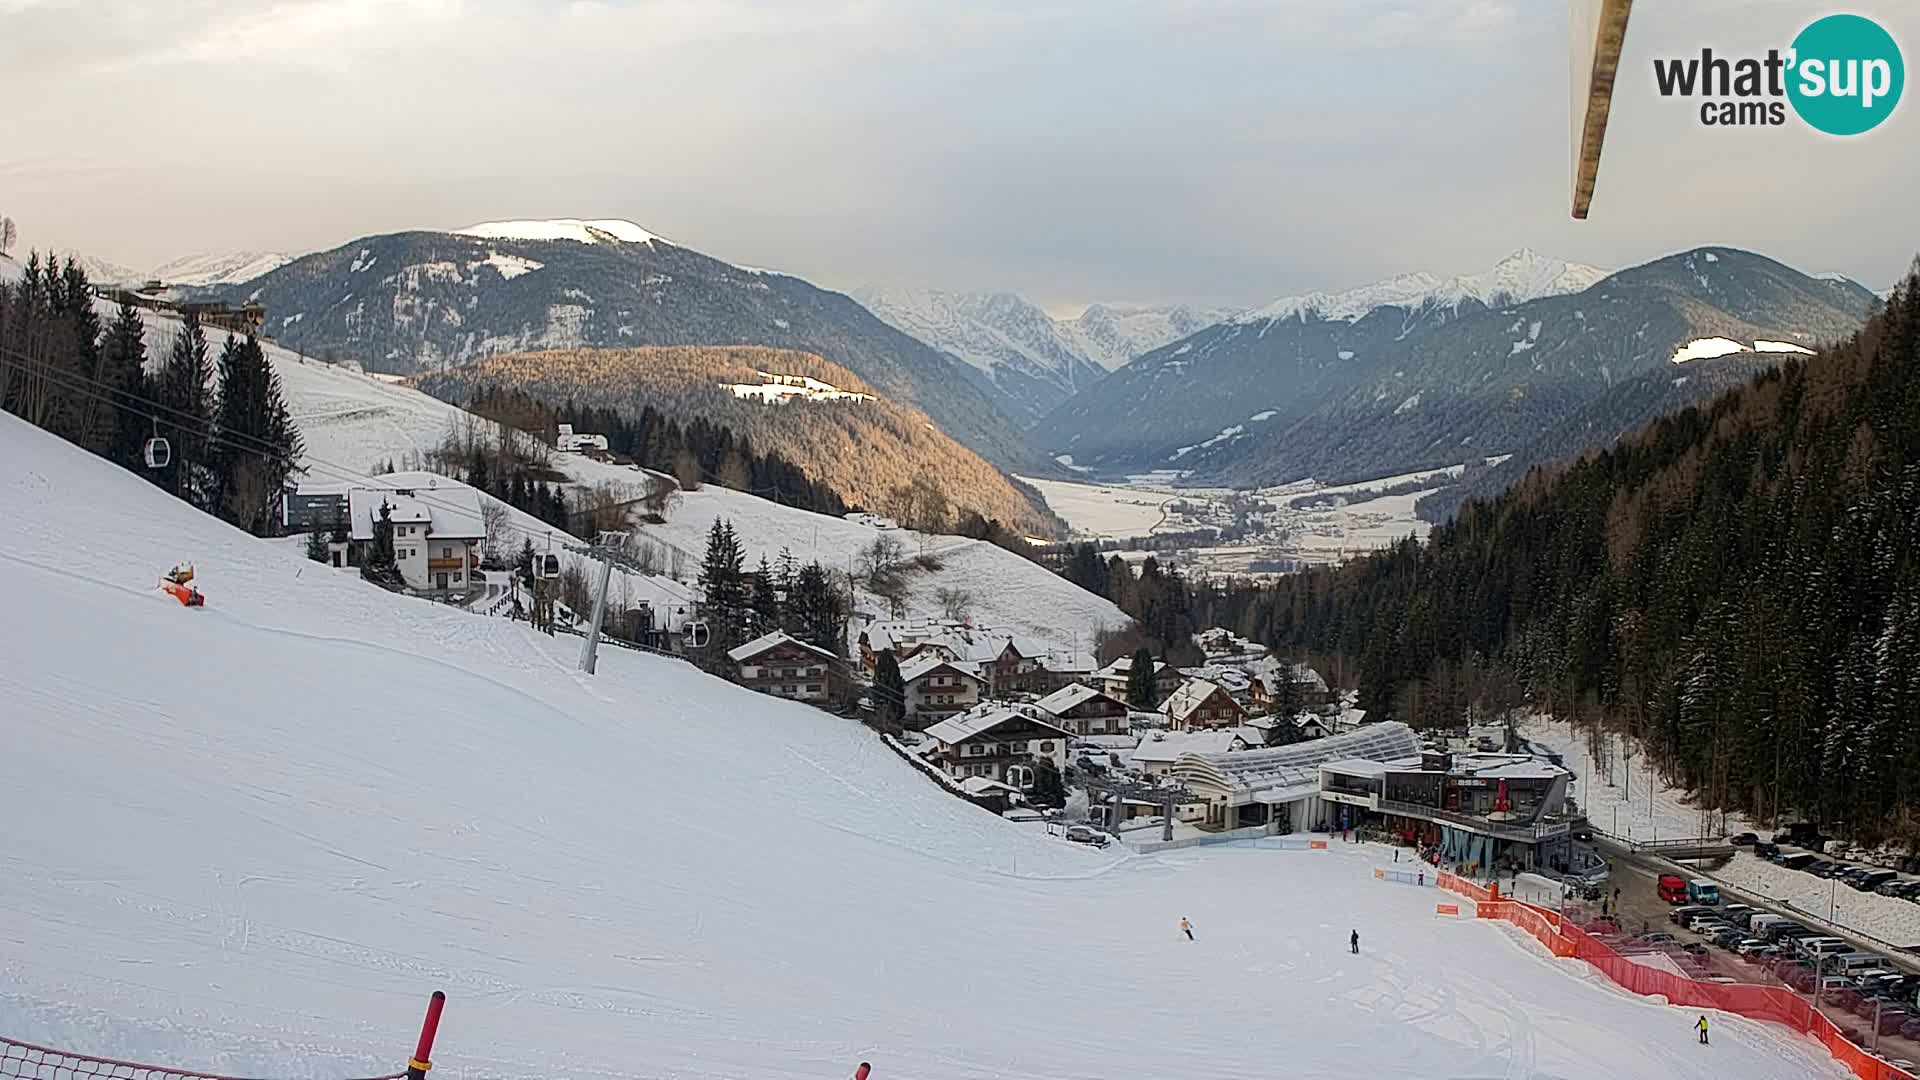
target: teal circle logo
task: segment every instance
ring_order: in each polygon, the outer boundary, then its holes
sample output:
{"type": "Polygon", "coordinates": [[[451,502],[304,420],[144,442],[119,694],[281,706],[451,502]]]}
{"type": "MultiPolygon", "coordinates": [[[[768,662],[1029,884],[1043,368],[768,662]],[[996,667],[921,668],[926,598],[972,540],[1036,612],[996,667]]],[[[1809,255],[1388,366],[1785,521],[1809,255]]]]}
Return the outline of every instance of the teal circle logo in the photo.
{"type": "Polygon", "coordinates": [[[1875,128],[1895,110],[1904,86],[1904,65],[1898,45],[1887,31],[1871,19],[1851,14],[1836,14],[1821,18],[1803,29],[1792,43],[1793,69],[1787,89],[1790,102],[1800,117],[1815,129],[1831,135],[1857,135],[1875,128]]]}

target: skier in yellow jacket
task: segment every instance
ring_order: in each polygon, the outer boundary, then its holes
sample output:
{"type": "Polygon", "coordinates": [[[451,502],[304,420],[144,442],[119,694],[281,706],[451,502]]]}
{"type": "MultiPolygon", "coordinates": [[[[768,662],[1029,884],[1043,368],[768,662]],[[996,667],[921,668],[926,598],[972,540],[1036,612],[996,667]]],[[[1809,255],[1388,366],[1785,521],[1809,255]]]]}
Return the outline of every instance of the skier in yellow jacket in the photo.
{"type": "Polygon", "coordinates": [[[1705,1045],[1709,1045],[1708,1032],[1708,1020],[1703,1014],[1698,1020],[1696,1025],[1699,1035],[1700,1044],[1705,1045]]]}

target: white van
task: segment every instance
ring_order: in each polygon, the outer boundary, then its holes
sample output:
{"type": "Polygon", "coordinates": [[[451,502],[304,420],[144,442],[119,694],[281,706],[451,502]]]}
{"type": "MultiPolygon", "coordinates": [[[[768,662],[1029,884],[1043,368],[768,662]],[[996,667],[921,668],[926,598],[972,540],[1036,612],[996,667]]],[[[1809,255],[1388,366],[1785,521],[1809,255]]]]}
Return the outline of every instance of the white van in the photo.
{"type": "Polygon", "coordinates": [[[1767,913],[1753,915],[1748,924],[1748,930],[1754,937],[1765,937],[1765,931],[1770,927],[1792,921],[1783,916],[1767,913]]]}
{"type": "Polygon", "coordinates": [[[1814,937],[1801,940],[1798,949],[1802,955],[1811,959],[1822,960],[1828,956],[1836,955],[1854,950],[1852,944],[1842,939],[1834,937],[1814,937]]]}
{"type": "Polygon", "coordinates": [[[1855,976],[1866,974],[1869,970],[1886,966],[1887,962],[1885,958],[1869,952],[1852,951],[1832,955],[1825,960],[1824,965],[1826,969],[1834,973],[1855,976]]]}

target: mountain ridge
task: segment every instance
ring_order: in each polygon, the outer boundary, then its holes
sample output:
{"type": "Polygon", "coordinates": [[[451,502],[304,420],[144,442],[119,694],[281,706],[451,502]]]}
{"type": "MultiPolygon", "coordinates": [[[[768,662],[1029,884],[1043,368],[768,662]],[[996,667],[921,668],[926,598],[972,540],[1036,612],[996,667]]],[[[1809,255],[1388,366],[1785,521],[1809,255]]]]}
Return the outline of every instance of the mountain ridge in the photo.
{"type": "Polygon", "coordinates": [[[1729,248],[1698,248],[1627,268],[1577,292],[1557,292],[1520,303],[1490,305],[1475,295],[1441,296],[1425,282],[1402,282],[1413,302],[1375,306],[1354,318],[1347,307],[1324,319],[1311,304],[1259,319],[1224,323],[1147,354],[1049,413],[1035,433],[1049,451],[1105,474],[1177,467],[1212,482],[1259,485],[1313,476],[1325,481],[1387,475],[1454,464],[1462,454],[1506,454],[1530,434],[1550,427],[1619,381],[1664,364],[1688,340],[1719,335],[1746,342],[1762,339],[1808,346],[1849,333],[1873,306],[1872,294],[1856,283],[1818,280],[1762,256],[1729,248]]]}
{"type": "Polygon", "coordinates": [[[1029,445],[986,375],[879,320],[849,297],[789,275],[746,269],[673,243],[627,221],[557,219],[525,222],[492,222],[455,231],[417,230],[364,237],[293,261],[251,281],[208,291],[220,299],[261,302],[268,309],[268,333],[289,347],[322,356],[357,359],[370,371],[408,375],[455,366],[485,356],[552,348],[708,345],[750,345],[806,351],[842,365],[894,400],[922,409],[941,429],[1004,469],[1058,469],[1029,445]]]}

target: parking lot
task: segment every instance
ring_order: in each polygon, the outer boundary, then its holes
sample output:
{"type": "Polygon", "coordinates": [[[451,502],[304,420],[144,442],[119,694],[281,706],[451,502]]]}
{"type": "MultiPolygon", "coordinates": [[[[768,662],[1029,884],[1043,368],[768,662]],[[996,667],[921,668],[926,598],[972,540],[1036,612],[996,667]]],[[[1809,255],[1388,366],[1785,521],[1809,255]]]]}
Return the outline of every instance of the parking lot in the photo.
{"type": "MultiPolygon", "coordinates": [[[[1617,920],[1613,932],[1604,924],[1596,928],[1621,954],[1644,957],[1656,966],[1670,966],[1703,980],[1788,986],[1810,999],[1814,976],[1812,964],[1793,943],[1795,936],[1816,940],[1827,931],[1813,921],[1794,918],[1794,912],[1743,904],[1739,896],[1728,896],[1715,906],[1676,904],[1660,898],[1657,882],[1662,873],[1673,875],[1673,868],[1618,858],[1606,905],[1617,920]],[[1721,920],[1720,928],[1704,923],[1696,929],[1674,922],[1676,911],[1721,920]],[[1766,935],[1750,928],[1755,917],[1764,924],[1778,920],[1766,935]]],[[[1857,941],[1827,945],[1828,950],[1855,955],[1861,981],[1835,973],[1821,992],[1821,1010],[1859,1045],[1872,1047],[1884,1058],[1902,1067],[1920,1060],[1920,982],[1908,959],[1857,941]],[[1876,1047],[1872,1031],[1877,997],[1883,1020],[1876,1047]],[[1859,959],[1858,954],[1871,951],[1877,960],[1859,959]],[[1888,977],[1873,976],[1875,970],[1884,971],[1888,977]]],[[[1576,915],[1584,921],[1599,918],[1600,904],[1587,904],[1576,915]]]]}

